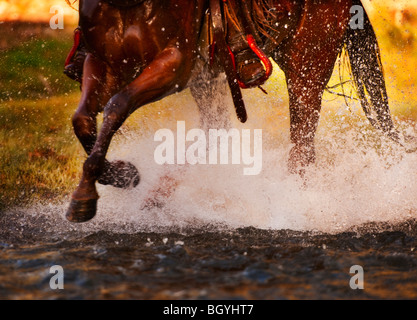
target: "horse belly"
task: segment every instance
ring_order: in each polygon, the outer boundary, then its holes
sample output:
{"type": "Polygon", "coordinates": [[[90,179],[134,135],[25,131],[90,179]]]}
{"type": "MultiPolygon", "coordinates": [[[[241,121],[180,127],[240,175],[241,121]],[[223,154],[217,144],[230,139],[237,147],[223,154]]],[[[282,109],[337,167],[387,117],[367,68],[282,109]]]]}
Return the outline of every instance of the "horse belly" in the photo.
{"type": "Polygon", "coordinates": [[[146,67],[156,59],[161,52],[170,47],[178,49],[182,54],[191,57],[187,61],[187,65],[182,68],[182,72],[186,73],[190,71],[196,50],[196,44],[204,8],[202,0],[193,1],[185,0],[163,0],[147,1],[135,7],[129,8],[118,8],[105,4],[100,5],[93,0],[83,7],[88,7],[88,15],[81,14],[80,21],[85,32],[85,38],[92,52],[109,66],[110,70],[127,83],[138,77],[146,67]]]}

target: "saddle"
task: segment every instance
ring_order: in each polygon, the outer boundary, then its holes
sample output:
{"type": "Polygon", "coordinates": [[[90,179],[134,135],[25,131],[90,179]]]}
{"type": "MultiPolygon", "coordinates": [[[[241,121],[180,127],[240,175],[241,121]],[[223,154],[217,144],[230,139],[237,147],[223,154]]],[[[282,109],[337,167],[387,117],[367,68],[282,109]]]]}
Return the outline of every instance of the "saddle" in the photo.
{"type": "MultiPolygon", "coordinates": [[[[238,119],[242,122],[246,122],[247,114],[241,91],[241,89],[259,87],[271,76],[273,68],[266,52],[270,54],[277,45],[277,40],[284,40],[275,34],[268,37],[266,30],[259,30],[259,24],[255,25],[254,17],[262,16],[265,8],[261,9],[258,3],[268,3],[274,5],[274,8],[288,2],[288,0],[277,1],[273,0],[246,1],[240,0],[209,0],[209,28],[211,35],[211,61],[216,56],[216,60],[225,72],[232,96],[238,119]],[[238,72],[244,69],[249,76],[244,77],[238,72]],[[240,12],[237,15],[236,10],[240,12]]],[[[64,74],[81,83],[83,62],[87,52],[81,40],[81,30],[77,27],[74,37],[74,45],[66,59],[64,74]]],[[[142,3],[146,0],[103,0],[111,5],[122,7],[133,7],[142,3]]],[[[263,24],[269,23],[265,18],[263,24]]]]}

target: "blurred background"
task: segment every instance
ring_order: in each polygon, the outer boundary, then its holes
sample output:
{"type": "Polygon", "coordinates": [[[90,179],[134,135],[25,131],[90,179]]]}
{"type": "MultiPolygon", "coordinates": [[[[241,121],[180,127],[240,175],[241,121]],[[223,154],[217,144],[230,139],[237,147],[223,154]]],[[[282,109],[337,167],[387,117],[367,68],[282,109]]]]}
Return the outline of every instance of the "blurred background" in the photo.
{"type": "MultiPolygon", "coordinates": [[[[76,184],[84,155],[73,134],[71,126],[71,117],[76,108],[80,95],[79,85],[65,77],[62,72],[65,59],[72,45],[73,31],[77,23],[77,11],[69,6],[64,0],[0,0],[0,191],[0,210],[13,205],[26,203],[34,200],[51,199],[68,194],[76,184]],[[56,4],[65,10],[64,29],[50,29],[49,22],[53,14],[49,9],[56,4]]],[[[417,3],[410,1],[363,0],[377,34],[381,49],[393,115],[402,120],[415,122],[417,118],[416,72],[417,68],[417,3]]],[[[282,72],[277,67],[273,77],[265,87],[270,94],[265,96],[257,90],[246,91],[245,96],[248,100],[250,115],[256,113],[257,117],[252,116],[253,126],[288,132],[288,101],[282,72]],[[256,101],[265,101],[261,107],[256,101]]],[[[173,98],[166,99],[154,105],[143,108],[127,123],[127,127],[149,127],[159,119],[183,119],[189,116],[189,93],[185,92],[173,98]]],[[[340,107],[344,100],[327,93],[325,99],[326,110],[340,107]]],[[[330,84],[336,84],[340,81],[336,75],[330,84]]],[[[198,112],[194,105],[194,116],[198,112]]]]}

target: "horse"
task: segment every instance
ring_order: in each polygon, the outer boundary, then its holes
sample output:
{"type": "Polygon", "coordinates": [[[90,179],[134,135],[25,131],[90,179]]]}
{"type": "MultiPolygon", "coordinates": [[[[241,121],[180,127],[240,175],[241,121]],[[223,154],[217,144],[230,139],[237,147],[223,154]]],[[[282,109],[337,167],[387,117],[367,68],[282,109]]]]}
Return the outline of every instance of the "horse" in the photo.
{"type": "MultiPolygon", "coordinates": [[[[122,161],[108,162],[106,155],[113,136],[129,116],[140,107],[189,88],[202,113],[216,93],[213,80],[221,71],[221,53],[210,57],[210,62],[203,61],[202,42],[206,43],[207,15],[211,0],[79,0],[79,17],[85,43],[89,52],[85,61],[81,100],[72,120],[74,131],[88,156],[84,163],[80,182],[72,195],[66,218],[73,222],[85,222],[96,216],[98,197],[96,182],[122,188],[138,184],[140,179],[138,170],[130,163],[122,161]],[[97,114],[103,111],[103,122],[100,130],[97,129],[97,114]]],[[[258,36],[264,43],[263,47],[268,56],[273,59],[285,74],[289,98],[291,150],[288,161],[290,172],[302,174],[302,170],[315,161],[314,139],[319,119],[323,93],[332,74],[337,58],[344,47],[348,54],[352,73],[363,109],[371,124],[391,136],[396,136],[389,108],[379,48],[373,28],[365,10],[363,10],[363,28],[352,28],[350,24],[352,16],[351,9],[354,5],[363,9],[360,0],[252,0],[259,20],[257,26],[264,25],[258,36]],[[274,19],[268,19],[269,15],[275,12],[274,19]]]]}

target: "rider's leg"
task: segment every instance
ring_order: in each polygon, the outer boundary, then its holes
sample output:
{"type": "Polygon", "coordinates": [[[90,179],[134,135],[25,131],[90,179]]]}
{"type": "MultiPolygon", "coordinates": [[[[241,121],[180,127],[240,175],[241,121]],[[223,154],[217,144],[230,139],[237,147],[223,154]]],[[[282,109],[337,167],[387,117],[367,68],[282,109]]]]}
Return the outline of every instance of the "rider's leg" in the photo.
{"type": "MultiPolygon", "coordinates": [[[[88,53],[83,40],[80,27],[76,28],[75,33],[79,33],[79,42],[76,51],[72,57],[66,58],[69,59],[68,63],[64,69],[64,74],[73,80],[77,81],[82,83],[83,70],[84,62],[88,53]]],[[[77,35],[74,36],[77,37],[77,35]]]]}
{"type": "Polygon", "coordinates": [[[226,15],[227,29],[227,41],[229,46],[235,57],[236,65],[239,78],[243,83],[249,86],[261,78],[264,77],[265,73],[264,67],[260,60],[250,48],[246,39],[246,35],[241,20],[242,14],[240,11],[241,9],[236,0],[227,0],[225,7],[227,11],[226,15]]]}

